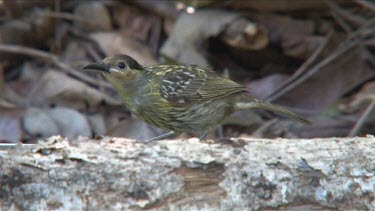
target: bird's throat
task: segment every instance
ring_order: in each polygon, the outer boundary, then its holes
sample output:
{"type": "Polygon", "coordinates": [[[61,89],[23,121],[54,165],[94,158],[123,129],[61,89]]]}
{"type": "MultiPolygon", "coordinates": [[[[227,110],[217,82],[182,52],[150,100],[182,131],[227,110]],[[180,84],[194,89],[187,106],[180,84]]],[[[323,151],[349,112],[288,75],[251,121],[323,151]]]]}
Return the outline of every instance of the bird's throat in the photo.
{"type": "Polygon", "coordinates": [[[141,77],[135,77],[134,76],[132,80],[124,80],[123,78],[114,76],[109,74],[106,74],[105,76],[107,80],[111,83],[120,96],[123,101],[126,105],[127,107],[131,107],[134,102],[136,98],[137,100],[140,96],[144,96],[146,92],[149,92],[149,90],[145,90],[150,86],[147,86],[146,81],[141,79],[141,77]]]}

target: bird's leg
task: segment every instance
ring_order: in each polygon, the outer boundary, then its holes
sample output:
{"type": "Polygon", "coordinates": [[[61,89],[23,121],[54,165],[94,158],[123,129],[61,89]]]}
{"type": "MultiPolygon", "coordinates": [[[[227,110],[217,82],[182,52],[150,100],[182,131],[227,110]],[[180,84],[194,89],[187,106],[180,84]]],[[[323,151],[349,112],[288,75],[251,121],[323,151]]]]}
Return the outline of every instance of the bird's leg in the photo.
{"type": "Polygon", "coordinates": [[[222,124],[218,126],[218,135],[220,139],[224,137],[224,128],[222,127],[224,127],[222,124]]]}
{"type": "Polygon", "coordinates": [[[163,134],[159,136],[157,136],[153,138],[147,140],[144,142],[148,142],[160,140],[162,139],[171,137],[176,135],[178,134],[174,131],[171,131],[165,134],[163,134]]]}
{"type": "Polygon", "coordinates": [[[203,141],[207,136],[208,134],[205,132],[201,134],[199,138],[199,141],[203,141]]]}

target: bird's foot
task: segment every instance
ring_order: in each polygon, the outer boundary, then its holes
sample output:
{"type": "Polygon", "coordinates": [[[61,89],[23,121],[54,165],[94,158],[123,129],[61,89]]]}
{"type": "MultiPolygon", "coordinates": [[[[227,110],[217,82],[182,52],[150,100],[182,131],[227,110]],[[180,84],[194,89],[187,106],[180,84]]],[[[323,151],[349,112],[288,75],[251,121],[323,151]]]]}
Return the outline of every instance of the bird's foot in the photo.
{"type": "Polygon", "coordinates": [[[206,133],[202,133],[199,138],[199,141],[202,141],[206,138],[208,134],[206,133]]]}
{"type": "Polygon", "coordinates": [[[169,133],[163,134],[159,136],[157,136],[153,138],[147,140],[144,142],[149,142],[156,141],[167,138],[177,135],[178,134],[174,131],[170,131],[169,133]]]}

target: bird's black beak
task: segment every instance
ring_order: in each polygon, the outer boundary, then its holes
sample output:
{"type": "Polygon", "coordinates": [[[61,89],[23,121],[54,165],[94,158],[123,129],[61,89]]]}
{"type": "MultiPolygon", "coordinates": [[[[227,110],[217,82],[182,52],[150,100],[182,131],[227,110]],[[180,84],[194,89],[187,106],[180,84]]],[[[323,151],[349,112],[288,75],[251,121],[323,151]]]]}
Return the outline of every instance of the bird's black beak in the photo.
{"type": "Polygon", "coordinates": [[[86,65],[83,67],[82,68],[82,69],[95,70],[109,73],[110,71],[109,72],[110,68],[109,65],[106,64],[102,62],[96,62],[98,63],[94,63],[86,65]]]}

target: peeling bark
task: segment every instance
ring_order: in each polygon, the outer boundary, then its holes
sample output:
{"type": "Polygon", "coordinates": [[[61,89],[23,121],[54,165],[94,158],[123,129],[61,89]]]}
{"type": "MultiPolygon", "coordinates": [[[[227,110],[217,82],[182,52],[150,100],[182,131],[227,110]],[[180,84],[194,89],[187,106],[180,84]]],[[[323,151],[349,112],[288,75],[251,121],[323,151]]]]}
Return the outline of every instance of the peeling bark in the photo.
{"type": "Polygon", "coordinates": [[[234,210],[271,208],[294,209],[375,209],[375,138],[342,138],[299,140],[275,139],[241,139],[223,140],[219,142],[200,142],[196,139],[180,141],[176,140],[168,140],[151,143],[142,143],[127,139],[106,137],[100,140],[94,140],[83,138],[69,141],[60,137],[52,137],[42,144],[5,151],[0,151],[0,210],[29,209],[49,210],[53,209],[72,210],[95,209],[165,209],[174,210],[179,209],[192,210],[201,209],[218,210],[234,210]]]}

